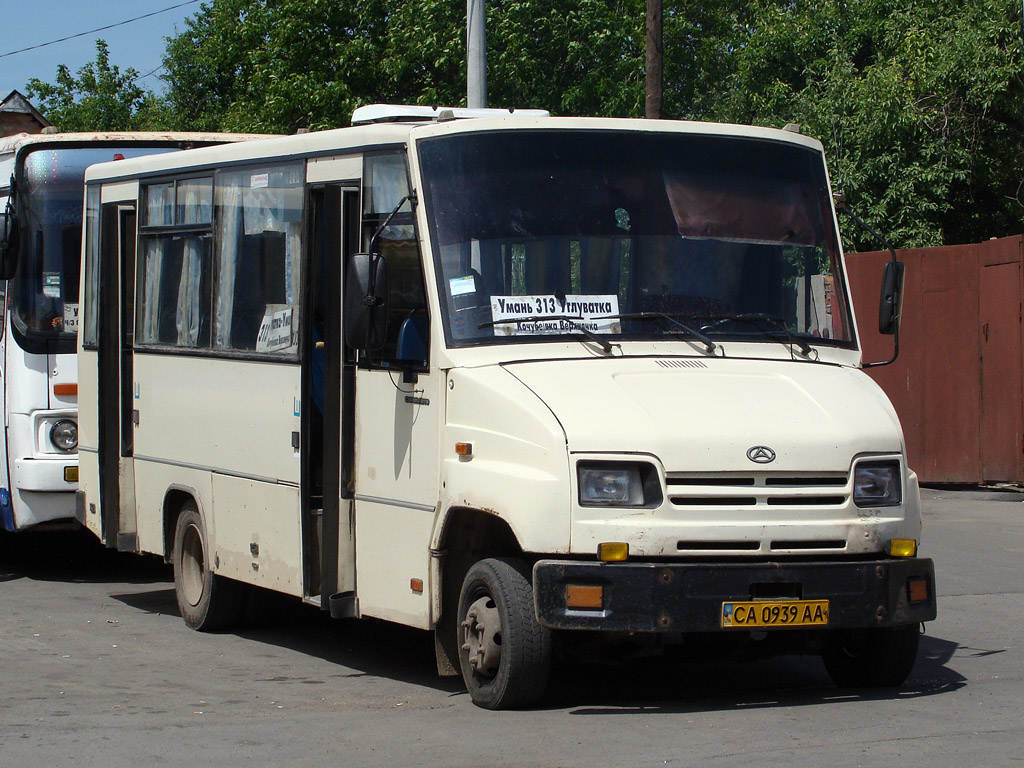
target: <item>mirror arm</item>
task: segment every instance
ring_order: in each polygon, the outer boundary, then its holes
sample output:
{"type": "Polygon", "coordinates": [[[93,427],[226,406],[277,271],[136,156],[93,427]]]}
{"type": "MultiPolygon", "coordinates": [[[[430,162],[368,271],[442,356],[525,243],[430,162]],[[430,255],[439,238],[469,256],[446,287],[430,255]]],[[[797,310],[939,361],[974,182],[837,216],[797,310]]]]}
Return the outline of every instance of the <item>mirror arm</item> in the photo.
{"type": "MultiPolygon", "coordinates": [[[[888,240],[878,233],[858,216],[843,205],[836,209],[838,213],[846,215],[853,219],[857,225],[867,232],[891,254],[891,263],[895,265],[899,261],[895,250],[888,240]]],[[[878,362],[862,363],[862,368],[868,368],[879,367],[891,364],[896,360],[899,354],[899,315],[894,318],[895,326],[893,337],[894,348],[892,357],[888,360],[878,362]]],[[[902,302],[902,295],[900,295],[900,305],[902,302]]],[[[902,285],[901,289],[900,294],[902,294],[902,285]]]]}
{"type": "MultiPolygon", "coordinates": [[[[370,261],[369,268],[369,278],[367,286],[367,292],[364,298],[364,305],[368,313],[379,303],[376,293],[376,281],[377,265],[381,255],[376,253],[376,245],[381,235],[406,202],[412,202],[414,206],[417,200],[416,195],[410,192],[401,198],[374,233],[369,242],[367,250],[370,261]]],[[[367,328],[365,347],[365,353],[369,361],[371,357],[372,323],[368,323],[367,328]]]]}

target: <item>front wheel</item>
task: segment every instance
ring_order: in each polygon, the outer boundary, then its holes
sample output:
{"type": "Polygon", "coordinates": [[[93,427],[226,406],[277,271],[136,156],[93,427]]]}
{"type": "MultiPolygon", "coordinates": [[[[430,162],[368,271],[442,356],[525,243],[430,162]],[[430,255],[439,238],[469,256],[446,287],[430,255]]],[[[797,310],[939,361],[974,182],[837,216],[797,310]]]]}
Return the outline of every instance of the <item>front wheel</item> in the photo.
{"type": "Polygon", "coordinates": [[[238,624],[245,606],[246,585],[214,574],[209,564],[207,538],[203,521],[194,502],[190,500],[183,505],[176,524],[172,557],[176,597],[182,617],[190,628],[202,631],[212,631],[230,629],[238,624]]]}
{"type": "Polygon", "coordinates": [[[475,704],[486,709],[506,709],[527,706],[538,701],[544,695],[551,666],[551,632],[537,621],[527,563],[513,559],[485,559],[473,565],[464,579],[458,610],[458,638],[460,667],[468,691],[475,704]]]}
{"type": "Polygon", "coordinates": [[[905,681],[914,666],[919,646],[919,627],[915,624],[907,626],[858,630],[838,630],[828,639],[821,654],[827,671],[834,682],[841,687],[898,687],[905,681]]]}

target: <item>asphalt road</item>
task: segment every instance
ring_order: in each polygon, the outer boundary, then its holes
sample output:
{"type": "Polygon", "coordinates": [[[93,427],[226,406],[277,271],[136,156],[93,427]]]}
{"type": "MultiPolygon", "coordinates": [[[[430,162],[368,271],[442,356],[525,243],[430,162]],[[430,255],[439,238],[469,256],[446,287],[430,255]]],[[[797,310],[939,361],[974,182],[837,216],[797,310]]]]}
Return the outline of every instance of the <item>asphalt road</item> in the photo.
{"type": "Polygon", "coordinates": [[[799,657],[752,663],[639,661],[613,666],[582,665],[557,670],[545,707],[527,712],[486,712],[473,706],[458,681],[435,676],[430,635],[373,621],[331,621],[314,609],[276,598],[252,607],[248,629],[224,635],[188,631],[178,615],[169,571],[160,561],[105,551],[83,534],[0,536],[0,768],[83,766],[330,766],[715,766],[719,765],[854,766],[1008,766],[1024,764],[1024,566],[1024,494],[925,490],[925,540],[922,553],[936,559],[940,617],[928,626],[917,665],[903,689],[887,692],[841,691],[830,684],[819,658],[799,657]]]}

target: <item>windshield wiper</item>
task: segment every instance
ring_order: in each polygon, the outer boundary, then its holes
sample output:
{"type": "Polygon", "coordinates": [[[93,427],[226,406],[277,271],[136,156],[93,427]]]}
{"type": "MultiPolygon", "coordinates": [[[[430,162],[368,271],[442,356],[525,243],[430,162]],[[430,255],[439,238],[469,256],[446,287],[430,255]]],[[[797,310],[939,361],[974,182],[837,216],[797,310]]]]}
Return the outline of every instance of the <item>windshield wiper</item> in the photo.
{"type": "Polygon", "coordinates": [[[654,319],[665,320],[686,332],[705,345],[709,353],[714,353],[718,346],[705,334],[677,320],[675,316],[666,313],[645,311],[646,312],[627,313],[603,316],[593,318],[597,320],[619,319],[624,320],[643,320],[654,319]]]}
{"type": "Polygon", "coordinates": [[[545,315],[516,318],[507,318],[489,321],[480,324],[477,329],[482,329],[499,325],[513,323],[523,323],[553,321],[560,321],[565,322],[572,328],[579,331],[588,339],[601,346],[605,353],[611,353],[613,345],[609,342],[579,323],[579,319],[563,315],[545,315]]]}
{"type": "MultiPolygon", "coordinates": [[[[802,354],[806,357],[810,356],[812,349],[807,342],[794,336],[784,319],[763,313],[740,313],[732,315],[719,316],[708,318],[712,322],[702,327],[703,331],[712,330],[719,326],[729,322],[762,323],[768,323],[776,326],[784,333],[791,348],[795,346],[799,348],[802,354]]],[[[762,330],[767,336],[770,331],[762,330]]]]}

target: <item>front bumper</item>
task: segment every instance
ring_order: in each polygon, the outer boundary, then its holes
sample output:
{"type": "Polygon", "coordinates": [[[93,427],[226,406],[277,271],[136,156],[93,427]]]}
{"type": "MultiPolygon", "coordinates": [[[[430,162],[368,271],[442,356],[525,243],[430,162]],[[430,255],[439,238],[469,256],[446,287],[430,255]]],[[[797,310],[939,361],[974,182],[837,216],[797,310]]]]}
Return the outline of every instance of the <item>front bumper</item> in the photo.
{"type": "Polygon", "coordinates": [[[550,628],[637,632],[696,632],[723,631],[721,618],[723,602],[779,598],[810,600],[829,600],[829,628],[867,628],[915,624],[936,618],[936,607],[933,562],[929,559],[886,559],[873,561],[720,563],[606,563],[542,560],[534,565],[534,593],[539,623],[550,628]],[[602,587],[603,601],[600,609],[576,609],[566,607],[568,586],[602,587]],[[908,580],[927,580],[927,599],[911,603],[909,598],[908,580]]]}

